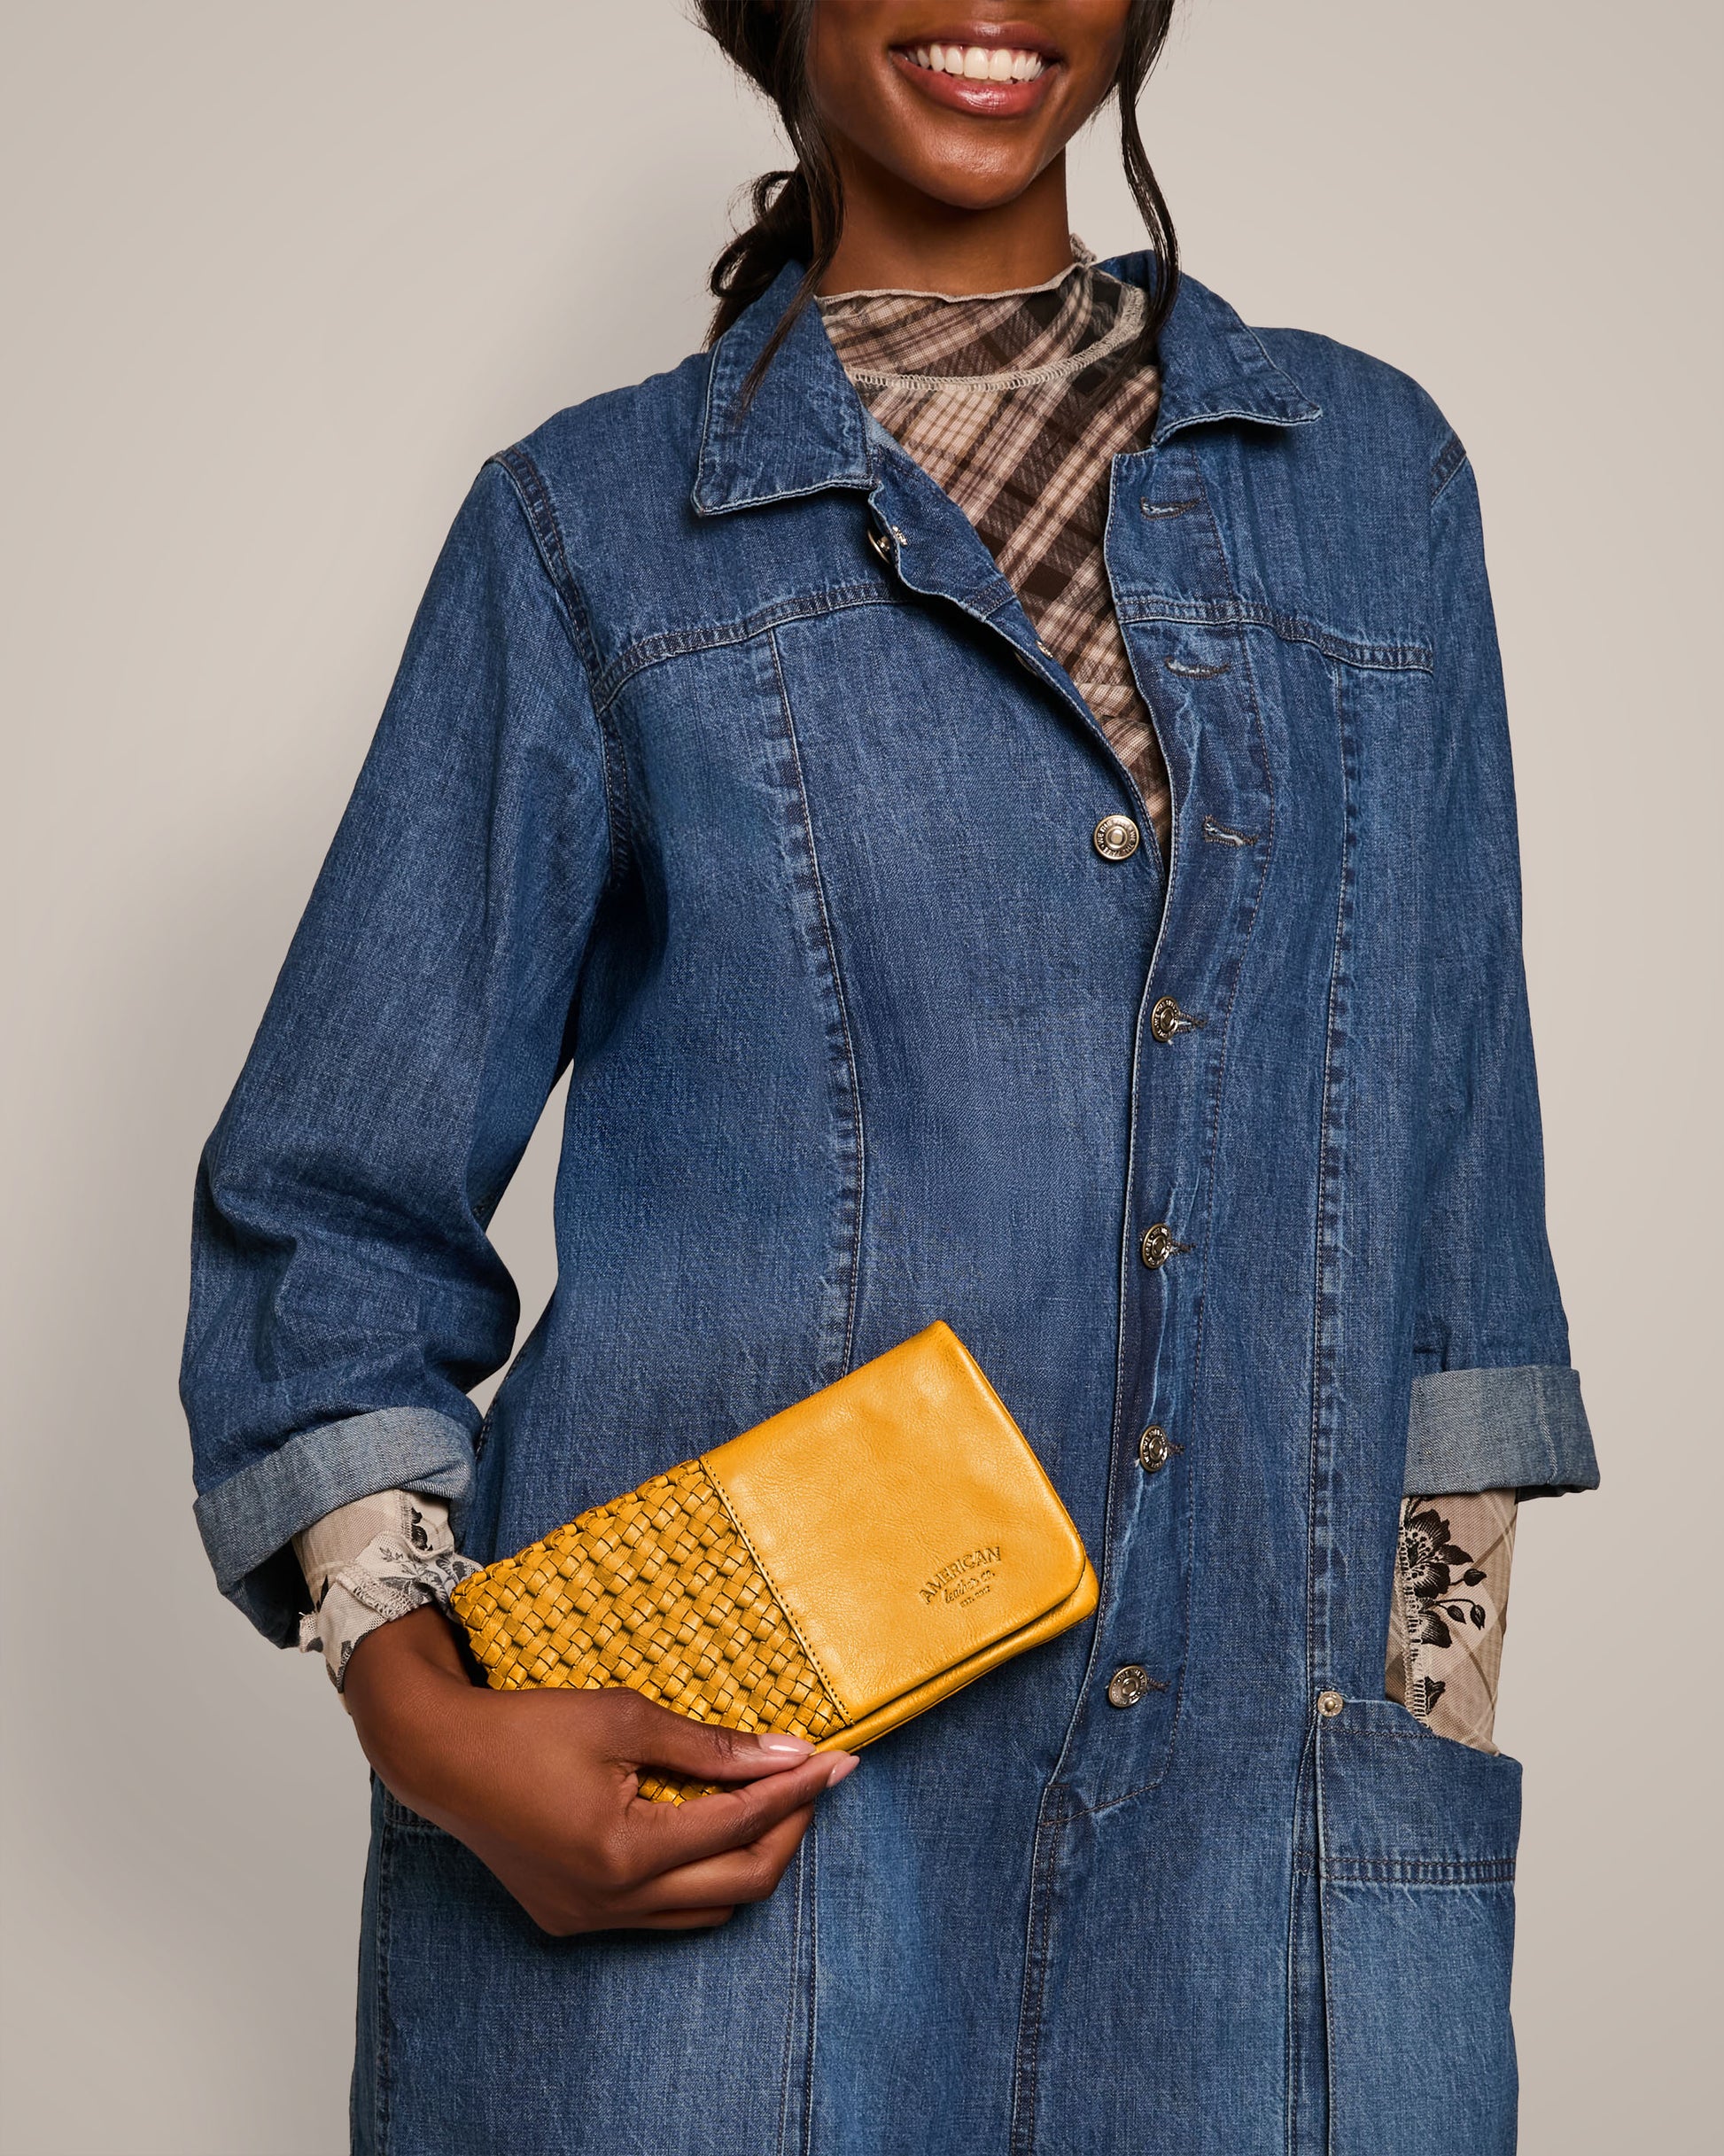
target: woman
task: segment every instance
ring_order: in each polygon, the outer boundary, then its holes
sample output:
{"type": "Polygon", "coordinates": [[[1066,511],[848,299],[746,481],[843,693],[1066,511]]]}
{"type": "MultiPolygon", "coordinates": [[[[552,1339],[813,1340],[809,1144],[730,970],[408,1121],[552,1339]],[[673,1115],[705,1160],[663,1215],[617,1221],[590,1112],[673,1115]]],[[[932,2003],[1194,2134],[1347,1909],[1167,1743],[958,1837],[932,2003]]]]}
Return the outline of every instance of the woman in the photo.
{"type": "Polygon", "coordinates": [[[186,1374],[205,1536],[222,1587],[273,1638],[324,1650],[377,1773],[353,2129],[360,2150],[1277,2152],[1423,2147],[1510,2148],[1515,2082],[1507,2001],[1519,1768],[1490,1749],[1489,1716],[1516,1495],[1596,1480],[1545,1235],[1507,742],[1472,472],[1453,432],[1406,377],[1314,335],[1254,331],[1177,265],[1134,113],[1171,0],[1030,0],[950,19],[915,0],[709,0],[706,27],[780,105],[799,164],[756,187],[757,222],[719,260],[715,342],[672,374],[565,412],[485,468],[442,555],[370,756],[202,1176],[186,1374]],[[456,1576],[824,1385],[940,1316],[975,1352],[1052,1473],[1103,1576],[1096,1621],[996,1673],[854,1761],[698,1726],[622,1692],[494,1693],[472,1685],[438,1599],[456,1576]],[[484,1229],[561,1070],[571,1070],[557,1198],[558,1287],[482,1424],[466,1393],[509,1354],[518,1307],[484,1229]],[[1068,237],[1063,147],[1111,95],[1152,251],[1096,266],[1068,237]],[[652,1766],[727,1785],[678,1810],[635,1794],[652,1766]]]}

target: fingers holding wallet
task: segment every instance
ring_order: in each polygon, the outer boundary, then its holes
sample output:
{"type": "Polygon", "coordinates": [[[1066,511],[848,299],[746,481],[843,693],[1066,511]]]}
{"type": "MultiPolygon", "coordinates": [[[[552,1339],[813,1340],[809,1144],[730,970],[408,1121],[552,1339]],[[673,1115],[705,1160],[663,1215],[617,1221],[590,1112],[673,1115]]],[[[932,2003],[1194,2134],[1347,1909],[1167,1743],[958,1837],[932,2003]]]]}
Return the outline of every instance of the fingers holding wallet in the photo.
{"type": "Polygon", "coordinates": [[[470,1685],[443,1619],[428,1609],[380,1628],[360,1644],[350,1664],[347,1696],[361,1738],[378,1775],[402,1802],[463,1841],[543,1930],[556,1935],[635,1926],[680,1929],[721,1922],[737,1904],[769,1895],[796,1850],[820,1793],[850,1771],[850,1755],[812,1755],[802,1741],[700,1725],[623,1689],[493,1692],[470,1685]],[[643,1767],[735,1786],[680,1805],[648,1802],[638,1794],[643,1767]]]}

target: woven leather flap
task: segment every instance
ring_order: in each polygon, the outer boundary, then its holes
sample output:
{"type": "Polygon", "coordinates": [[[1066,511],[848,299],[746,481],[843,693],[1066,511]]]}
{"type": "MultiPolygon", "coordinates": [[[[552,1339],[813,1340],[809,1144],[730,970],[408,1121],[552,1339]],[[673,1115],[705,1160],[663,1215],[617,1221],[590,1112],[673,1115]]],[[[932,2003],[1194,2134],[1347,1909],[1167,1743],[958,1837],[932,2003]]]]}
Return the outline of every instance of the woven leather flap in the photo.
{"type": "Polygon", "coordinates": [[[1035,1455],[974,1360],[947,1326],[940,1323],[702,1459],[812,1657],[827,1690],[854,1722],[1042,1616],[1074,1593],[1087,1562],[1080,1538],[1035,1455]]]}

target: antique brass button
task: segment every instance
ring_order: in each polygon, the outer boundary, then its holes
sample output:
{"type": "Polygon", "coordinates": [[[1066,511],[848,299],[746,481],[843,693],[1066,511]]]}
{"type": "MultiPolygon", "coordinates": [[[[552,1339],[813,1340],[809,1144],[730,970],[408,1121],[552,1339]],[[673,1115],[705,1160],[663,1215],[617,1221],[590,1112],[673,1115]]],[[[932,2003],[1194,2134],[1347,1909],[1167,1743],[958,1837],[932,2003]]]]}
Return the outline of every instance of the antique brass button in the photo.
{"type": "Polygon", "coordinates": [[[1138,850],[1140,841],[1139,829],[1130,818],[1122,814],[1109,814],[1099,821],[1093,832],[1093,844],[1098,854],[1105,860],[1116,863],[1130,858],[1138,850]]]}
{"type": "Polygon", "coordinates": [[[1342,1695],[1333,1690],[1327,1690],[1320,1693],[1316,1703],[1319,1714],[1325,1718],[1332,1718],[1341,1714],[1345,1702],[1342,1695]]]}
{"type": "Polygon", "coordinates": [[[867,534],[868,542],[882,563],[890,564],[892,557],[890,546],[885,533],[877,527],[871,527],[867,534]]]}
{"type": "Polygon", "coordinates": [[[1141,1467],[1148,1475],[1157,1473],[1167,1464],[1175,1449],[1162,1426],[1152,1423],[1142,1431],[1138,1443],[1138,1456],[1141,1467]]]}
{"type": "Polygon", "coordinates": [[[1158,1270],[1165,1265],[1172,1255],[1189,1251],[1192,1246],[1178,1241],[1166,1222],[1156,1222],[1145,1230],[1140,1243],[1140,1253],[1143,1264],[1151,1270],[1158,1270]]]}
{"type": "Polygon", "coordinates": [[[1115,1670],[1108,1684],[1107,1696],[1111,1706],[1121,1708],[1133,1707],[1141,1701],[1152,1687],[1147,1672],[1141,1665],[1127,1664],[1115,1670]]]}
{"type": "Polygon", "coordinates": [[[1200,1029],[1205,1022],[1184,1012],[1174,997],[1163,995],[1156,1001],[1151,1011],[1150,1028],[1153,1039],[1161,1045],[1168,1045],[1180,1033],[1200,1029]]]}

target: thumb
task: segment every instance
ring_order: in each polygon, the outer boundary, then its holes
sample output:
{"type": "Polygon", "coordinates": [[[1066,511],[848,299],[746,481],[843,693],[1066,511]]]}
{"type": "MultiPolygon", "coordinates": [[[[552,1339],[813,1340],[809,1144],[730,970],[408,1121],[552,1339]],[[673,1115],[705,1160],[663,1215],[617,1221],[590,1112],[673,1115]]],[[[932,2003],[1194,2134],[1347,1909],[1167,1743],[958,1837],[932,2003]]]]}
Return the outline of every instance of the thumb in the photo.
{"type": "Polygon", "coordinates": [[[681,1775],[717,1781],[749,1781],[801,1765],[812,1755],[815,1746],[802,1738],[776,1732],[749,1732],[716,1724],[703,1724],[651,1702],[626,1688],[617,1688],[609,1695],[614,1702],[613,1755],[620,1763],[633,1767],[649,1765],[670,1769],[681,1775]]]}

